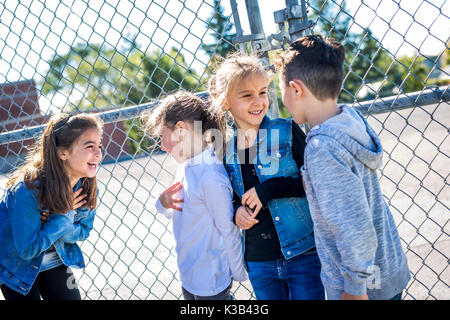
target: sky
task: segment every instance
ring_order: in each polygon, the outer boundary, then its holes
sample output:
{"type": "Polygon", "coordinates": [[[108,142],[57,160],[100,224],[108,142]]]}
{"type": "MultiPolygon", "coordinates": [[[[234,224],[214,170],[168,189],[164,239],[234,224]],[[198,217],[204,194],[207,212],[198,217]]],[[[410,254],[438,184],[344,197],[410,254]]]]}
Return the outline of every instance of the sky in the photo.
{"type": "MultiPolygon", "coordinates": [[[[353,31],[360,32],[362,27],[370,29],[375,37],[382,42],[382,45],[397,55],[410,55],[419,50],[423,55],[437,55],[445,49],[445,43],[450,37],[450,1],[446,0],[346,0],[345,5],[346,11],[354,17],[353,31]]],[[[285,1],[259,0],[261,15],[266,35],[277,33],[276,24],[274,23],[273,12],[286,8],[285,1]]],[[[243,27],[249,34],[248,22],[246,18],[245,0],[237,1],[243,27]]],[[[335,8],[342,4],[343,0],[329,0],[328,3],[335,8]]]]}
{"type": "MultiPolygon", "coordinates": [[[[136,41],[143,51],[158,49],[164,51],[174,47],[180,48],[188,64],[201,75],[209,59],[201,48],[202,42],[211,43],[213,39],[206,28],[206,21],[212,13],[212,0],[156,0],[152,1],[110,0],[106,1],[98,0],[0,0],[0,82],[21,80],[33,78],[38,81],[44,77],[48,69],[48,61],[56,54],[65,55],[71,46],[80,42],[86,42],[121,48],[127,46],[132,35],[137,35],[136,41]]],[[[359,33],[362,27],[368,27],[385,48],[395,55],[412,55],[418,51],[426,55],[436,55],[443,51],[450,34],[450,0],[346,0],[346,9],[355,18],[351,30],[359,33]]],[[[281,0],[258,0],[266,36],[277,32],[277,26],[274,22],[273,12],[285,8],[285,2],[281,0]]],[[[245,34],[250,33],[245,8],[245,0],[237,0],[240,18],[245,34]]],[[[222,4],[227,15],[231,14],[229,0],[224,0],[222,4]]],[[[55,99],[44,98],[39,105],[57,104],[55,99]]],[[[343,0],[328,0],[335,6],[340,5],[343,0]]]]}

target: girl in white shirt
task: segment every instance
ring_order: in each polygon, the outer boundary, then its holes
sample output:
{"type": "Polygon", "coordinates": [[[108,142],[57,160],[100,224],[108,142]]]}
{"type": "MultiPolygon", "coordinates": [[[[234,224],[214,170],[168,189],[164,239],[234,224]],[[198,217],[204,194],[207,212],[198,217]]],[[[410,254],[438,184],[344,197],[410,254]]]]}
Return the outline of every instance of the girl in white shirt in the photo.
{"type": "Polygon", "coordinates": [[[223,148],[224,119],[213,114],[204,101],[193,94],[185,91],[178,91],[162,100],[156,110],[144,116],[146,124],[146,131],[161,138],[162,149],[172,155],[178,163],[175,183],[161,194],[156,204],[156,209],[173,220],[173,230],[176,242],[177,263],[179,269],[183,295],[186,300],[205,300],[209,299],[232,300],[231,291],[232,281],[246,281],[248,276],[244,268],[240,232],[238,228],[233,222],[233,191],[226,172],[220,159],[223,148]]]}

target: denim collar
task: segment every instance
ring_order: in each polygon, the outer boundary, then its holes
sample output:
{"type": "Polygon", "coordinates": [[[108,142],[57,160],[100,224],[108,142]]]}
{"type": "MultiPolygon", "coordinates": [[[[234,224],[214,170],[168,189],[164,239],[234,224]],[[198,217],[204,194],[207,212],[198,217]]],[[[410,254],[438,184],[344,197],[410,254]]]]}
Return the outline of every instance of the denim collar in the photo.
{"type": "Polygon", "coordinates": [[[80,178],[74,187],[73,190],[74,192],[78,190],[81,186],[82,183],[84,179],[82,177],[81,180],[80,178]]]}
{"type": "MultiPolygon", "coordinates": [[[[234,163],[234,159],[237,159],[237,128],[234,124],[233,137],[228,141],[227,145],[225,157],[225,163],[234,163]]],[[[256,146],[265,141],[267,137],[267,133],[270,129],[270,125],[271,119],[266,115],[265,115],[259,127],[257,137],[255,141],[256,146]]]]}

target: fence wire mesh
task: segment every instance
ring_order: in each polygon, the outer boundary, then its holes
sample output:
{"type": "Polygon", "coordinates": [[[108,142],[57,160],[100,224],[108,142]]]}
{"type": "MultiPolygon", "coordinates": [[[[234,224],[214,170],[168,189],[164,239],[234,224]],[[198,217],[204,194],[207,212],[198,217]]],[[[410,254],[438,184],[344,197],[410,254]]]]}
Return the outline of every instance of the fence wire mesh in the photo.
{"type": "MultiPolygon", "coordinates": [[[[10,0],[0,3],[0,137],[0,196],[4,193],[9,174],[23,159],[36,136],[27,135],[27,128],[44,124],[52,113],[86,111],[103,113],[138,106],[151,107],[163,95],[180,88],[202,93],[217,57],[237,49],[266,51],[270,60],[273,49],[281,50],[283,38],[294,24],[274,20],[273,12],[287,8],[283,15],[292,20],[301,8],[288,1],[276,4],[259,1],[264,27],[279,26],[269,38],[254,33],[239,43],[232,41],[244,31],[234,26],[232,9],[238,10],[244,25],[244,1],[221,2],[216,0],[102,1],[70,0],[59,1],[41,0],[17,1],[10,0]],[[23,138],[8,138],[5,134],[15,132],[23,138]]],[[[360,108],[379,135],[385,151],[384,165],[379,173],[383,191],[396,221],[412,274],[404,299],[450,299],[449,182],[450,155],[448,85],[450,81],[449,22],[450,2],[435,0],[400,1],[392,0],[352,1],[312,0],[305,3],[310,28],[305,31],[334,37],[346,46],[345,79],[340,101],[360,108]],[[440,93],[426,105],[419,103],[421,96],[437,87],[440,93]],[[396,100],[406,96],[410,102],[397,107],[396,100]],[[380,103],[384,103],[389,107],[379,110],[380,103]]],[[[151,139],[143,134],[135,111],[128,116],[106,123],[104,137],[104,161],[98,172],[100,199],[93,231],[88,239],[80,244],[86,260],[86,269],[74,270],[84,299],[181,299],[181,290],[177,271],[171,222],[155,211],[154,204],[159,194],[171,184],[176,166],[171,158],[159,150],[159,141],[151,139]]],[[[233,291],[236,299],[255,299],[250,283],[234,284],[233,291]]],[[[288,116],[277,94],[281,116],[288,116]]]]}

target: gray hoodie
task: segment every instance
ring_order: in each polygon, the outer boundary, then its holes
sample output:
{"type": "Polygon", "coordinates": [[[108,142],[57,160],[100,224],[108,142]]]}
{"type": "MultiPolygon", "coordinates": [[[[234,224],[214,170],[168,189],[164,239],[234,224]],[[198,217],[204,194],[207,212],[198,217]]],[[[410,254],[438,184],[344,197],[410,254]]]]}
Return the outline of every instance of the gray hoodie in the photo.
{"type": "Polygon", "coordinates": [[[314,226],[315,240],[322,266],[321,277],[329,299],[339,299],[343,291],[353,295],[361,295],[367,293],[370,299],[390,299],[402,291],[406,286],[410,278],[406,257],[402,249],[395,223],[382,194],[376,170],[381,167],[383,152],[379,139],[362,115],[353,108],[342,105],[340,113],[312,129],[307,136],[307,145],[305,151],[305,162],[302,171],[314,226]]]}

